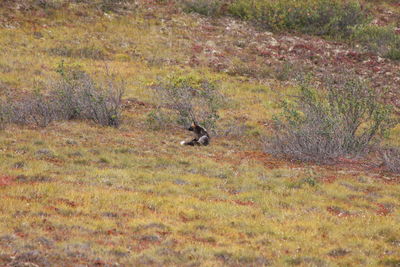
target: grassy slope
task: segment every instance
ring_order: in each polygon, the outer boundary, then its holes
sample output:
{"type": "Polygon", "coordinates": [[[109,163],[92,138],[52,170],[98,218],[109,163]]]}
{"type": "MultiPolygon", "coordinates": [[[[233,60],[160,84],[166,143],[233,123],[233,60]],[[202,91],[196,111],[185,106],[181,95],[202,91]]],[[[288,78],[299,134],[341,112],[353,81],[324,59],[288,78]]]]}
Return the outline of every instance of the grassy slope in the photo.
{"type": "MultiPolygon", "coordinates": [[[[78,64],[99,78],[104,72],[104,61],[90,58],[93,53],[71,57],[55,56],[53,51],[65,51],[64,46],[75,49],[84,47],[100,52],[111,70],[127,81],[128,87],[127,97],[150,103],[157,102],[148,93],[147,85],[172,72],[190,72],[218,80],[224,92],[233,102],[222,111],[223,119],[247,124],[251,129],[245,138],[215,138],[211,146],[202,149],[181,147],[178,142],[187,136],[180,128],[169,132],[148,130],[142,122],[151,106],[132,103],[125,111],[125,124],[119,129],[102,128],[83,122],[58,123],[44,129],[24,128],[11,126],[0,133],[0,264],[13,261],[72,265],[118,263],[125,265],[199,265],[210,266],[231,265],[260,266],[270,263],[274,265],[371,265],[384,264],[398,266],[400,257],[399,178],[357,166],[324,167],[292,164],[274,159],[261,153],[259,141],[254,137],[275,111],[274,103],[282,93],[291,91],[285,85],[272,81],[261,84],[243,77],[233,77],[212,71],[206,66],[188,67],[191,45],[185,35],[194,34],[199,22],[195,17],[179,14],[167,14],[168,28],[155,16],[165,16],[150,11],[120,18],[99,17],[92,14],[83,17],[72,11],[68,13],[55,13],[49,18],[35,17],[34,23],[25,22],[17,28],[0,28],[0,85],[20,92],[42,84],[55,75],[54,70],[62,58],[69,64],[78,64]]],[[[13,22],[25,20],[21,14],[17,14],[13,22]]]]}

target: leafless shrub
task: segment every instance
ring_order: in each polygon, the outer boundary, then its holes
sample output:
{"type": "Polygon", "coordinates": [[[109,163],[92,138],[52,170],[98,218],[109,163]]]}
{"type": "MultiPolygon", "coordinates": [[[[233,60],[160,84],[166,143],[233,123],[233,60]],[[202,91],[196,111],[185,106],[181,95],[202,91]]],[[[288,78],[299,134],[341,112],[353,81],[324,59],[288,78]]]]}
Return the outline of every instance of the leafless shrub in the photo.
{"type": "Polygon", "coordinates": [[[4,129],[9,120],[9,110],[8,106],[5,101],[1,100],[0,101],[0,129],[4,129]]]}
{"type": "Polygon", "coordinates": [[[388,170],[395,173],[400,173],[400,149],[396,148],[386,148],[388,149],[384,149],[381,153],[382,155],[383,163],[387,170],[388,170]]]}
{"type": "Polygon", "coordinates": [[[35,93],[33,96],[24,99],[22,103],[28,111],[27,114],[31,119],[33,123],[40,127],[45,127],[49,125],[53,121],[58,119],[57,112],[57,106],[56,108],[57,103],[54,103],[54,100],[39,93],[35,93]]]}
{"type": "Polygon", "coordinates": [[[23,98],[12,101],[9,102],[8,114],[7,112],[9,122],[22,125],[33,124],[39,127],[46,127],[52,122],[59,119],[58,114],[57,115],[58,110],[54,101],[50,98],[40,93],[36,93],[32,94],[26,94],[23,98]]]}
{"type": "Polygon", "coordinates": [[[282,102],[283,112],[281,116],[275,118],[274,131],[274,137],[266,139],[266,150],[271,153],[302,161],[330,162],[338,157],[365,153],[373,142],[378,143],[388,130],[395,125],[391,117],[391,108],[379,102],[379,93],[369,87],[366,83],[355,77],[332,77],[324,90],[316,91],[308,80],[301,81],[299,94],[294,99],[294,103],[282,102]]]}
{"type": "Polygon", "coordinates": [[[118,127],[121,122],[122,97],[124,93],[124,84],[117,82],[113,76],[107,75],[107,81],[103,83],[97,83],[86,73],[82,71],[74,69],[66,69],[61,65],[58,71],[62,77],[54,86],[51,93],[56,102],[59,103],[61,116],[65,119],[88,119],[100,125],[118,127]]]}
{"type": "Polygon", "coordinates": [[[124,84],[116,81],[114,77],[108,75],[107,81],[103,83],[97,83],[86,73],[78,69],[69,69],[61,65],[58,71],[62,78],[51,84],[51,88],[44,93],[37,91],[37,92],[25,94],[22,98],[9,98],[7,102],[0,103],[0,127],[8,122],[25,125],[28,124],[35,124],[40,127],[45,127],[54,121],[78,119],[87,119],[104,126],[109,126],[118,127],[121,122],[122,97],[124,92],[124,84]]]}
{"type": "Polygon", "coordinates": [[[82,58],[86,58],[96,60],[106,60],[108,57],[106,53],[100,48],[93,46],[87,46],[78,48],[74,48],[65,46],[59,46],[48,49],[47,52],[52,55],[64,57],[82,58]]]}
{"type": "Polygon", "coordinates": [[[156,108],[158,109],[152,111],[147,114],[146,123],[149,129],[154,130],[159,130],[165,128],[172,123],[171,117],[170,117],[166,111],[160,108],[156,108]]]}
{"type": "Polygon", "coordinates": [[[215,131],[215,135],[217,136],[224,137],[228,137],[239,138],[245,136],[251,135],[255,129],[250,125],[247,124],[242,121],[237,120],[233,119],[228,119],[219,122],[215,131]]]}
{"type": "Polygon", "coordinates": [[[81,106],[81,112],[84,117],[93,121],[98,124],[106,126],[112,126],[117,127],[120,125],[122,98],[124,92],[124,88],[119,85],[117,85],[114,81],[110,80],[105,84],[98,86],[92,82],[94,81],[87,80],[85,86],[79,88],[81,97],[79,99],[81,102],[77,105],[81,106]]]}
{"type": "Polygon", "coordinates": [[[215,124],[219,117],[218,115],[218,111],[223,102],[222,97],[218,90],[217,85],[205,79],[196,78],[191,76],[177,76],[179,77],[174,77],[153,87],[155,95],[163,106],[176,112],[177,118],[177,123],[184,126],[188,126],[194,121],[201,124],[211,130],[215,128],[215,124]]]}

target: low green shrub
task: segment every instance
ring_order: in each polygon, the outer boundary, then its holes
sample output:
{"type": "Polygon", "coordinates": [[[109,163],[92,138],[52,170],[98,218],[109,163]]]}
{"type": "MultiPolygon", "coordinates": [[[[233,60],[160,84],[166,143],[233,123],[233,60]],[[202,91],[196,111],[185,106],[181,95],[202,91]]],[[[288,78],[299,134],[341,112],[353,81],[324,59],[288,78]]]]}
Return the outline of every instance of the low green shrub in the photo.
{"type": "Polygon", "coordinates": [[[367,13],[361,5],[359,1],[353,0],[346,1],[338,0],[234,0],[230,1],[226,0],[184,0],[179,2],[181,3],[185,12],[194,12],[208,16],[213,16],[227,14],[241,19],[255,22],[262,27],[274,31],[290,30],[303,33],[336,37],[347,37],[351,35],[353,26],[364,24],[368,19],[367,13]]]}
{"type": "Polygon", "coordinates": [[[198,13],[202,15],[209,16],[216,16],[220,15],[224,12],[223,11],[222,7],[224,6],[224,1],[220,0],[184,0],[182,1],[183,11],[190,13],[198,13]]]}
{"type": "Polygon", "coordinates": [[[104,12],[115,12],[119,13],[122,11],[132,9],[132,7],[136,8],[136,1],[134,0],[98,0],[94,3],[104,12]]]}
{"type": "Polygon", "coordinates": [[[274,31],[287,30],[291,30],[303,33],[320,35],[335,36],[349,36],[353,26],[363,24],[367,19],[366,15],[358,1],[322,0],[257,0],[253,1],[243,0],[235,0],[229,7],[229,11],[231,15],[247,20],[255,21],[261,26],[274,31]]]}
{"type": "Polygon", "coordinates": [[[366,47],[368,50],[379,53],[381,55],[394,60],[400,60],[400,35],[395,33],[395,27],[390,25],[389,26],[367,25],[360,25],[355,27],[351,38],[355,43],[359,43],[366,47]]]}
{"type": "Polygon", "coordinates": [[[146,119],[146,123],[149,129],[154,130],[159,130],[167,128],[168,125],[172,123],[171,117],[167,115],[169,114],[166,111],[159,108],[157,109],[152,111],[148,113],[146,119]]]}
{"type": "Polygon", "coordinates": [[[174,111],[177,123],[186,127],[193,122],[199,123],[209,129],[214,129],[219,116],[218,115],[218,111],[221,107],[223,102],[221,94],[219,93],[217,85],[209,80],[190,75],[184,76],[171,76],[165,81],[153,87],[155,95],[160,101],[160,105],[164,108],[174,111]]]}

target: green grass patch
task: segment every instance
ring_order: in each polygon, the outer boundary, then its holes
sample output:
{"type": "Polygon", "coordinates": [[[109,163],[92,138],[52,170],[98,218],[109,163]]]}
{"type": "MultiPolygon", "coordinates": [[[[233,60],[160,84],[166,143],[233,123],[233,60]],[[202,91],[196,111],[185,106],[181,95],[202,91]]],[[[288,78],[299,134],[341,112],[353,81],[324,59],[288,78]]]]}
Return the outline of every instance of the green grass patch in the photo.
{"type": "Polygon", "coordinates": [[[400,60],[400,34],[396,34],[395,27],[391,25],[387,26],[369,25],[361,25],[354,28],[354,31],[351,38],[354,42],[359,43],[366,47],[370,51],[376,52],[388,58],[395,60],[400,60]]]}

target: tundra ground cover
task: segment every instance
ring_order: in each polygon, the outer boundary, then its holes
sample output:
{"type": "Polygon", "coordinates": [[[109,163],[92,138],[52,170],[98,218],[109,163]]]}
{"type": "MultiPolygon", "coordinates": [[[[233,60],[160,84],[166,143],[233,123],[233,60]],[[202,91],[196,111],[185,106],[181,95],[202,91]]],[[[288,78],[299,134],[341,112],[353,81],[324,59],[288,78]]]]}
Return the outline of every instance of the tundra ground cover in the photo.
{"type": "MultiPolygon", "coordinates": [[[[0,132],[0,265],[17,266],[28,262],[42,266],[66,265],[179,266],[324,266],[367,265],[398,266],[400,253],[399,204],[399,177],[382,169],[373,154],[370,160],[342,159],[337,165],[325,166],[284,161],[263,153],[260,137],[267,131],[273,115],[279,112],[278,101],[295,90],[291,74],[295,68],[307,68],[317,73],[334,70],[340,60],[363,76],[372,76],[375,86],[391,85],[387,102],[395,105],[399,99],[396,84],[399,66],[396,62],[352,50],[345,45],[332,43],[306,36],[275,35],[257,31],[249,25],[224,18],[214,20],[190,14],[183,14],[167,6],[146,6],[130,14],[100,13],[95,9],[81,10],[72,5],[62,12],[56,9],[48,14],[40,10],[28,11],[35,19],[29,21],[25,15],[16,11],[0,27],[0,93],[18,96],[37,87],[43,87],[58,76],[56,69],[62,59],[66,64],[78,66],[97,79],[105,79],[105,67],[127,82],[122,123],[119,129],[97,126],[87,121],[56,122],[45,128],[9,125],[0,132]],[[177,124],[166,130],[152,130],[147,123],[148,115],[159,104],[149,88],[172,73],[206,78],[216,82],[229,103],[220,110],[219,129],[210,146],[202,149],[180,147],[179,142],[188,136],[177,124]],[[319,52],[316,43],[327,50],[319,52]]],[[[399,129],[395,128],[387,144],[399,146],[399,129]]]]}

